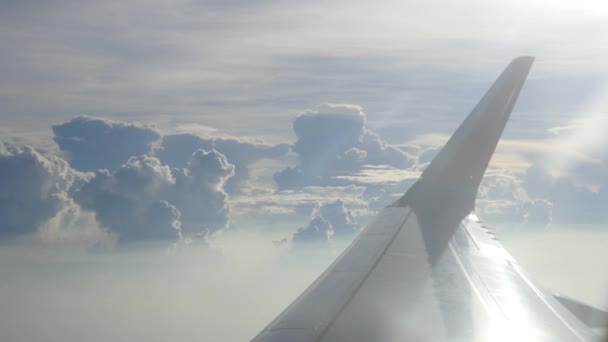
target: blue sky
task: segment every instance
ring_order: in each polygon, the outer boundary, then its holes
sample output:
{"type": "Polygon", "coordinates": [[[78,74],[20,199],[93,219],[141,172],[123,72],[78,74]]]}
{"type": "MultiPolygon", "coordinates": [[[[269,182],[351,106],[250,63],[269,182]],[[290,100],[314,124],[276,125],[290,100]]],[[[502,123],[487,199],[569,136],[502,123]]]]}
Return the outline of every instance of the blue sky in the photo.
{"type": "MultiPolygon", "coordinates": [[[[184,338],[203,336],[196,328],[196,317],[202,315],[215,340],[247,339],[319,273],[372,216],[406,190],[511,59],[522,54],[538,57],[479,192],[477,214],[504,235],[506,245],[551,286],[601,306],[608,277],[600,242],[607,242],[608,144],[604,131],[608,124],[607,44],[608,8],[602,1],[444,1],[328,1],[265,1],[255,2],[229,1],[32,2],[7,0],[0,5],[0,188],[0,216],[0,251],[14,261],[1,262],[11,278],[0,299],[20,306],[29,293],[38,293],[46,311],[64,312],[76,304],[47,299],[72,289],[93,308],[106,305],[89,298],[99,292],[146,319],[116,330],[119,335],[141,337],[147,323],[185,310],[184,327],[175,322],[157,327],[168,333],[184,332],[184,338]],[[196,297],[202,308],[183,304],[197,291],[193,285],[178,296],[181,302],[162,314],[157,312],[167,301],[153,301],[149,310],[141,309],[145,298],[133,284],[168,277],[192,277],[209,288],[206,296],[196,297]],[[232,298],[225,303],[268,300],[262,315],[240,313],[244,328],[236,332],[220,328],[233,317],[218,298],[232,298]],[[117,290],[100,289],[92,280],[105,277],[121,284],[117,290]],[[282,287],[255,274],[259,272],[289,279],[282,287]],[[313,240],[322,253],[303,252],[298,245],[313,240]],[[587,246],[587,253],[567,248],[571,240],[587,246]],[[192,258],[205,259],[191,274],[192,258]],[[157,264],[159,275],[148,273],[157,264]],[[563,277],[576,271],[579,277],[563,277]]],[[[108,338],[117,339],[102,327],[116,323],[111,315],[99,317],[90,312],[74,330],[57,329],[43,316],[36,316],[36,329],[22,329],[22,320],[37,309],[25,304],[18,316],[0,309],[0,330],[35,341],[50,334],[58,340],[83,338],[89,328],[108,338]]],[[[155,297],[172,286],[164,279],[159,286],[141,285],[155,297]]],[[[59,327],[70,321],[58,319],[59,327]]]]}

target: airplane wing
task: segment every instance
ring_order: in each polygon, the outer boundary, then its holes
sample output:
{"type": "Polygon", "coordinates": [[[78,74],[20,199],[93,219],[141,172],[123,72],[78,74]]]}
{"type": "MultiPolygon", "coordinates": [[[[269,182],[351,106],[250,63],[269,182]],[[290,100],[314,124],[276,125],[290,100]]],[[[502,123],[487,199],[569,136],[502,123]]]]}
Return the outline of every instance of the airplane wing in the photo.
{"type": "Polygon", "coordinates": [[[258,335],[252,342],[321,342],[477,341],[586,341],[594,338],[593,332],[565,308],[549,293],[532,281],[474,214],[474,204],[479,185],[533,62],[533,57],[520,57],[512,61],[416,182],[401,199],[380,212],[333,264],[303,293],[258,335]]]}

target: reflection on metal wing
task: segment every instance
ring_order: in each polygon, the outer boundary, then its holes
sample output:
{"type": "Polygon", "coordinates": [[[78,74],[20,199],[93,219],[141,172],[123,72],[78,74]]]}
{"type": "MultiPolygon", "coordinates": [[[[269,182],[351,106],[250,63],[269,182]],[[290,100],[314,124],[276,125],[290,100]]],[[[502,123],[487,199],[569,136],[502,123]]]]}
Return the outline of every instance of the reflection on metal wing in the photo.
{"type": "Polygon", "coordinates": [[[382,211],[344,252],[318,279],[255,338],[253,342],[310,342],[314,341],[353,342],[442,341],[586,341],[594,338],[593,332],[553,297],[530,279],[516,262],[493,237],[474,215],[474,204],[479,185],[533,62],[533,57],[520,57],[512,61],[418,180],[402,198],[382,211]]]}

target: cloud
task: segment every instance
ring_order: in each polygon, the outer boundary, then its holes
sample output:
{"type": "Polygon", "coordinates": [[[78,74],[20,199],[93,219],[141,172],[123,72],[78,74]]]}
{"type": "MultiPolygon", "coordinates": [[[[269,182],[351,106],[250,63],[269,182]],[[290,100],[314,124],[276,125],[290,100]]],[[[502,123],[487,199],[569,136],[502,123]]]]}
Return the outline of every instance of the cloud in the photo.
{"type": "Polygon", "coordinates": [[[608,216],[603,208],[608,201],[608,160],[606,152],[606,140],[602,132],[606,122],[605,115],[598,114],[602,105],[592,104],[588,110],[575,115],[580,118],[548,129],[550,135],[541,140],[503,140],[490,166],[495,170],[489,170],[484,179],[480,193],[479,209],[490,217],[513,222],[521,222],[527,225],[600,224],[608,222],[608,216]],[[509,158],[515,163],[500,163],[495,161],[505,152],[516,158],[509,158]],[[507,173],[495,169],[510,169],[507,173]]]}
{"type": "Polygon", "coordinates": [[[229,208],[223,186],[226,180],[234,174],[234,166],[228,162],[224,156],[216,151],[198,150],[193,154],[186,168],[172,168],[162,164],[157,158],[143,155],[131,158],[115,171],[98,170],[93,178],[75,193],[75,199],[84,209],[94,212],[97,220],[111,231],[117,234],[120,242],[126,242],[142,240],[177,239],[184,233],[190,236],[227,227],[229,219],[229,208]]]}
{"type": "Polygon", "coordinates": [[[358,224],[354,220],[352,212],[346,208],[345,203],[341,200],[337,200],[334,202],[326,203],[320,207],[317,216],[322,217],[330,223],[336,236],[348,236],[354,234],[358,228],[358,224]]]}
{"type": "Polygon", "coordinates": [[[551,202],[553,206],[553,215],[556,222],[569,224],[590,223],[608,223],[608,215],[604,207],[608,201],[608,140],[605,133],[605,129],[608,123],[608,117],[605,113],[607,90],[603,89],[592,97],[581,110],[574,114],[575,118],[566,123],[547,129],[553,136],[550,142],[550,148],[531,165],[523,177],[527,191],[534,197],[541,198],[551,202]]]}
{"type": "Polygon", "coordinates": [[[508,222],[520,225],[544,227],[556,224],[595,224],[608,222],[608,216],[603,208],[608,201],[608,180],[606,167],[603,163],[589,162],[579,159],[574,162],[567,173],[554,173],[557,169],[546,163],[544,157],[539,157],[527,170],[523,175],[509,171],[493,170],[488,171],[481,185],[476,207],[481,218],[498,223],[508,222]]]}
{"type": "Polygon", "coordinates": [[[171,168],[161,163],[157,158],[144,155],[129,158],[124,164],[114,171],[103,169],[87,174],[72,169],[67,162],[55,156],[42,154],[31,148],[0,143],[0,215],[3,219],[0,225],[0,238],[11,238],[35,233],[46,243],[81,249],[101,244],[110,246],[117,241],[122,243],[134,241],[176,239],[183,235],[192,236],[225,228],[229,222],[230,210],[224,184],[234,173],[234,168],[220,152],[199,150],[193,153],[185,168],[171,168]]]}
{"type": "Polygon", "coordinates": [[[476,211],[481,218],[488,221],[489,225],[496,224],[513,224],[516,226],[525,226],[529,228],[541,228],[549,226],[553,220],[553,205],[551,201],[537,197],[533,194],[529,194],[522,179],[518,176],[508,171],[503,171],[489,170],[483,180],[479,192],[476,204],[476,211]]]}
{"type": "Polygon", "coordinates": [[[307,226],[299,228],[293,235],[292,240],[295,243],[320,242],[325,242],[330,240],[334,233],[333,229],[330,223],[321,216],[315,216],[308,224],[307,226]]]}
{"type": "Polygon", "coordinates": [[[43,247],[49,247],[54,251],[70,251],[81,252],[95,248],[109,249],[116,245],[117,236],[100,226],[96,220],[93,213],[82,210],[71,198],[60,212],[40,226],[38,236],[43,247]]]}
{"type": "Polygon", "coordinates": [[[529,168],[524,178],[526,189],[531,195],[551,202],[553,206],[553,214],[555,221],[562,223],[589,223],[608,222],[608,215],[605,210],[605,206],[608,201],[608,182],[606,165],[585,164],[572,167],[572,172],[564,175],[554,175],[539,162],[529,168]],[[586,175],[581,178],[595,180],[594,184],[587,184],[579,181],[581,174],[586,175]]]}
{"type": "Polygon", "coordinates": [[[366,117],[361,107],[355,105],[322,103],[314,110],[308,110],[298,116],[293,123],[293,128],[297,138],[293,151],[298,155],[299,165],[295,167],[289,167],[275,174],[274,178],[280,189],[296,189],[311,185],[343,185],[349,183],[344,179],[338,179],[344,176],[352,175],[361,170],[364,165],[384,165],[399,168],[405,168],[413,165],[414,158],[398,146],[392,145],[385,142],[375,133],[366,127],[366,117]]]}
{"type": "Polygon", "coordinates": [[[184,132],[189,126],[180,126],[180,133],[164,135],[153,126],[144,124],[110,120],[85,116],[78,116],[65,123],[53,126],[54,140],[65,154],[73,168],[82,171],[94,171],[101,169],[116,170],[132,156],[147,155],[155,155],[162,163],[171,167],[185,168],[195,152],[200,149],[208,151],[217,150],[228,158],[235,168],[235,175],[226,183],[226,191],[235,193],[240,191],[250,176],[249,166],[258,160],[266,158],[277,158],[289,152],[290,148],[289,144],[272,145],[259,140],[226,135],[214,136],[209,127],[204,135],[184,132]]]}
{"type": "Polygon", "coordinates": [[[111,172],[105,169],[97,171],[93,179],[82,187],[75,195],[76,202],[84,209],[94,212],[97,220],[111,231],[117,234],[120,242],[155,239],[176,239],[180,234],[180,214],[176,207],[166,201],[164,195],[165,189],[174,184],[175,180],[169,168],[161,165],[157,159],[151,157],[141,156],[131,158],[115,172],[111,172]]]}
{"type": "Polygon", "coordinates": [[[39,227],[62,211],[70,202],[69,192],[80,176],[73,172],[65,161],[54,156],[44,156],[29,146],[21,147],[0,143],[0,237],[13,237],[36,232],[39,227]]]}
{"type": "Polygon", "coordinates": [[[534,224],[543,226],[547,226],[551,224],[553,219],[553,203],[547,200],[543,199],[536,199],[529,201],[525,202],[522,208],[521,212],[525,223],[530,224],[534,224]]]}
{"type": "Polygon", "coordinates": [[[175,185],[169,188],[168,199],[177,206],[182,215],[182,231],[188,234],[196,234],[202,231],[215,231],[226,227],[229,223],[230,211],[227,194],[224,190],[224,185],[234,174],[235,166],[230,163],[224,155],[214,150],[209,151],[197,150],[192,156],[187,168],[181,169],[172,168],[175,179],[175,185]]]}
{"type": "MultiPolygon", "coordinates": [[[[596,32],[603,32],[607,24],[605,14],[589,17],[587,11],[571,10],[581,5],[551,6],[520,0],[498,4],[476,1],[465,5],[431,1],[423,5],[396,1],[387,2],[371,17],[366,2],[334,2],[322,5],[267,2],[247,6],[221,5],[187,1],[169,5],[156,2],[151,4],[73,3],[62,1],[54,6],[3,6],[1,25],[4,48],[0,67],[4,82],[0,90],[3,101],[1,126],[21,129],[26,124],[42,131],[48,123],[82,113],[105,113],[114,117],[125,116],[161,119],[163,123],[206,120],[208,124],[240,133],[257,134],[263,130],[287,140],[285,124],[292,120],[283,114],[324,99],[361,103],[370,113],[383,114],[374,117],[374,129],[386,140],[391,130],[391,141],[399,141],[405,121],[414,122],[416,132],[449,132],[461,119],[453,114],[468,111],[487,85],[513,56],[521,52],[537,51],[539,56],[551,56],[536,65],[528,87],[531,95],[521,99],[518,108],[527,112],[542,108],[541,117],[534,115],[534,121],[555,120],[553,109],[563,112],[579,106],[606,79],[598,71],[603,63],[602,53],[584,54],[587,46],[605,49],[596,32]],[[516,13],[516,19],[505,14],[490,30],[477,30],[487,17],[497,18],[496,13],[516,13]],[[325,23],[314,20],[331,11],[344,14],[325,23]],[[431,23],[451,23],[449,34],[431,23]],[[299,29],[313,20],[319,24],[306,30],[299,29]],[[466,23],[458,13],[475,14],[466,23]],[[407,13],[407,20],[400,16],[394,13],[407,13]],[[471,59],[470,51],[480,51],[471,59]],[[435,10],[447,6],[450,10],[435,10]]],[[[544,132],[533,126],[525,131],[544,132]]],[[[519,127],[528,126],[532,120],[527,120],[519,127]]]]}
{"type": "Polygon", "coordinates": [[[351,211],[347,209],[343,201],[339,199],[338,200],[321,205],[313,211],[312,219],[307,225],[298,229],[293,235],[291,241],[296,244],[311,242],[326,242],[330,240],[334,237],[351,237],[359,230],[359,224],[353,219],[353,215],[351,211]]]}
{"type": "Polygon", "coordinates": [[[244,182],[249,178],[250,172],[249,168],[252,163],[260,159],[267,158],[277,158],[286,154],[289,150],[289,145],[285,144],[271,145],[258,140],[253,140],[244,138],[228,136],[217,137],[200,135],[188,133],[182,133],[178,134],[164,135],[161,146],[155,151],[155,155],[164,163],[174,167],[185,167],[194,152],[199,149],[210,150],[214,149],[225,155],[228,160],[234,164],[235,172],[234,177],[230,178],[226,185],[226,190],[231,193],[240,191],[244,182]]]}
{"type": "Polygon", "coordinates": [[[95,171],[99,169],[116,170],[131,157],[149,153],[154,143],[161,138],[160,132],[151,126],[135,123],[129,123],[85,116],[78,116],[68,122],[53,126],[54,140],[66,155],[72,167],[81,171],[95,171]]]}
{"type": "Polygon", "coordinates": [[[369,207],[369,203],[365,200],[366,188],[361,186],[350,185],[343,187],[309,187],[298,190],[290,190],[258,192],[246,195],[231,197],[231,207],[233,216],[239,221],[249,223],[259,221],[260,225],[276,224],[278,219],[294,221],[295,220],[310,220],[311,212],[318,210],[319,203],[342,201],[350,210],[353,216],[358,219],[367,218],[375,213],[369,207]],[[267,208],[274,208],[270,212],[267,208]]]}

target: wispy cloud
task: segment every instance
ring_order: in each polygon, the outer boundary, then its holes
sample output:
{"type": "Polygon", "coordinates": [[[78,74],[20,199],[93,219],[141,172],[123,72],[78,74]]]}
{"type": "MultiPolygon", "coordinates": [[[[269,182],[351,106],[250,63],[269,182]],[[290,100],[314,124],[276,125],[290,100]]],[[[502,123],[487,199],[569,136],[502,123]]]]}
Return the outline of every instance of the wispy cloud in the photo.
{"type": "MultiPolygon", "coordinates": [[[[115,117],[152,116],[163,125],[175,124],[177,116],[184,122],[202,122],[240,134],[252,130],[285,137],[283,127],[290,122],[286,114],[295,113],[322,101],[360,103],[376,116],[373,121],[392,120],[405,114],[416,117],[466,111],[469,97],[473,102],[479,94],[461,89],[481,89],[510,58],[520,54],[533,54],[539,57],[529,86],[535,89],[534,82],[557,83],[570,80],[568,91],[576,91],[573,81],[587,76],[586,88],[594,92],[593,80],[604,75],[605,46],[603,33],[606,29],[605,6],[599,1],[517,1],[476,1],[464,3],[449,1],[418,2],[384,1],[371,7],[364,1],[303,2],[179,1],[169,5],[161,2],[95,3],[54,2],[42,6],[28,2],[3,4],[0,43],[3,47],[0,92],[4,105],[0,117],[4,126],[17,127],[28,118],[35,117],[34,125],[47,125],[79,114],[106,115],[115,117]]],[[[554,96],[552,100],[562,103],[566,100],[554,96]]],[[[570,98],[571,103],[582,99],[570,98]]]]}

